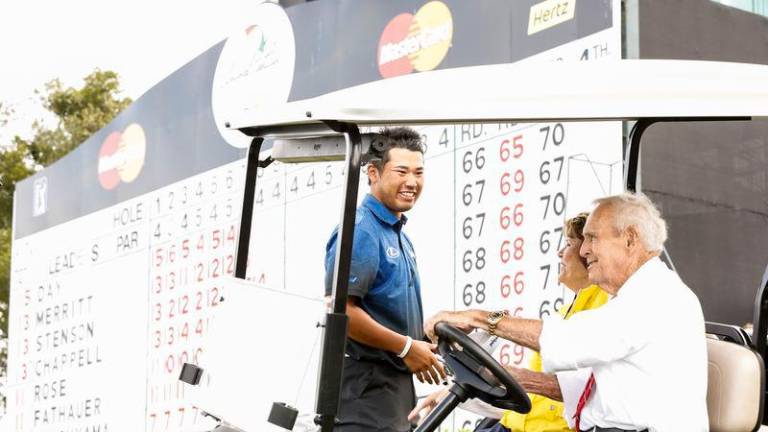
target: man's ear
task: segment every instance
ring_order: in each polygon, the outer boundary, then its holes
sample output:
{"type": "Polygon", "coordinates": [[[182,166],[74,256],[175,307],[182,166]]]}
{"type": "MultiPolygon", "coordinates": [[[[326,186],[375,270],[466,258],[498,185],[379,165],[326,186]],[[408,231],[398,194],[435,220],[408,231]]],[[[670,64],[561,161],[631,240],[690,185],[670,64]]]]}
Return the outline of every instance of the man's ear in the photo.
{"type": "Polygon", "coordinates": [[[368,174],[369,184],[371,184],[376,183],[379,179],[380,174],[378,170],[375,165],[371,163],[367,165],[367,176],[368,174]]]}
{"type": "Polygon", "coordinates": [[[631,225],[625,229],[625,236],[626,246],[630,249],[639,244],[640,238],[639,233],[636,226],[631,225]]]}

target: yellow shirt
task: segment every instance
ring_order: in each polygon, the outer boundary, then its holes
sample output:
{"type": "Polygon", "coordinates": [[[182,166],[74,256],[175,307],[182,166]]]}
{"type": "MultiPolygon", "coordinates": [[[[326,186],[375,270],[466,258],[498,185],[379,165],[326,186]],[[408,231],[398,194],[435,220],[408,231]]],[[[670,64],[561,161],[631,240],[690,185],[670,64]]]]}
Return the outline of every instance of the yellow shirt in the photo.
{"type": "MultiPolygon", "coordinates": [[[[507,411],[499,422],[513,432],[543,432],[572,431],[563,417],[563,403],[535,394],[529,394],[532,406],[529,414],[522,414],[511,411],[507,411]]],[[[609,300],[609,295],[596,285],[592,285],[579,291],[571,307],[561,307],[560,312],[566,320],[575,313],[600,307],[609,300]]],[[[529,370],[541,372],[542,368],[541,356],[537,351],[532,358],[529,366],[529,370]]]]}

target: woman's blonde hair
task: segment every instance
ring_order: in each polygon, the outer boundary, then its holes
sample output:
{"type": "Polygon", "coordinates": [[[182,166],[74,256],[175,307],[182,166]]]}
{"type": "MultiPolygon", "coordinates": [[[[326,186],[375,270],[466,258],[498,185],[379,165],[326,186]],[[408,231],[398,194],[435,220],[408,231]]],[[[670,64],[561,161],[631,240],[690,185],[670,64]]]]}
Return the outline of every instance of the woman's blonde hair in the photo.
{"type": "Polygon", "coordinates": [[[583,234],[583,230],[587,219],[590,213],[586,212],[582,212],[571,218],[565,221],[565,232],[566,236],[572,238],[576,238],[580,240],[584,240],[583,234]]]}

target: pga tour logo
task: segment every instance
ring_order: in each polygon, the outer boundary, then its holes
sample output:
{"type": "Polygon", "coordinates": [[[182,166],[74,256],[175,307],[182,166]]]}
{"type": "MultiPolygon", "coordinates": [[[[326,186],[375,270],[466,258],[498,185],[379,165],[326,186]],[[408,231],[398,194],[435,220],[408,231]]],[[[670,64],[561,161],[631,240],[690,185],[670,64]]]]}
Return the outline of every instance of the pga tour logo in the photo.
{"type": "Polygon", "coordinates": [[[34,181],[33,186],[33,216],[39,216],[47,212],[48,190],[48,182],[47,177],[40,177],[34,181]]]}

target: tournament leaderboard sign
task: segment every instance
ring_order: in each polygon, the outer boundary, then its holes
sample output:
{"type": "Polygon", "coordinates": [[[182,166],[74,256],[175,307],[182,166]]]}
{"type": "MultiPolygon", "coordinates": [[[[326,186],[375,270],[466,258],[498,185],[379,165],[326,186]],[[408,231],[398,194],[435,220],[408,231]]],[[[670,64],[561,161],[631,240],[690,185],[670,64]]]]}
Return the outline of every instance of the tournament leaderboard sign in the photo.
{"type": "MultiPolygon", "coordinates": [[[[243,187],[246,138],[224,126],[230,115],[400,75],[438,69],[516,62],[534,62],[544,68],[561,61],[601,61],[621,58],[619,1],[485,1],[482,6],[464,1],[350,1],[312,2],[284,10],[273,4],[258,5],[248,24],[158,84],[66,158],[18,185],[15,202],[10,318],[8,408],[14,431],[192,431],[212,428],[177,377],[184,361],[206,365],[206,338],[226,295],[226,278],[232,275],[243,187]]],[[[562,219],[588,208],[590,199],[621,190],[621,126],[617,123],[584,124],[559,123],[420,126],[426,142],[426,187],[419,204],[409,217],[408,231],[415,244],[422,279],[425,313],[454,308],[508,309],[520,316],[547,318],[570,298],[557,281],[557,250],[563,245],[562,219]]],[[[248,271],[255,288],[284,292],[286,308],[294,296],[318,298],[322,295],[324,245],[337,220],[344,174],[342,164],[275,165],[263,170],[256,187],[253,235],[248,271]]],[[[282,310],[263,317],[265,326],[279,321],[297,344],[311,344],[315,335],[290,327],[282,310]]],[[[504,344],[495,355],[501,363],[525,365],[528,352],[513,344],[504,344]]],[[[455,431],[474,426],[474,416],[458,411],[440,430],[455,431]]],[[[250,389],[254,410],[267,409],[273,398],[266,389],[250,389]]],[[[246,344],[261,330],[250,328],[232,336],[231,344],[246,344]]],[[[274,359],[253,358],[254,365],[275,368],[274,359]]],[[[312,410],[311,390],[302,411],[312,410]]],[[[526,85],[510,77],[507,85],[526,85]]],[[[425,395],[432,388],[419,386],[418,392],[425,395]]]]}

